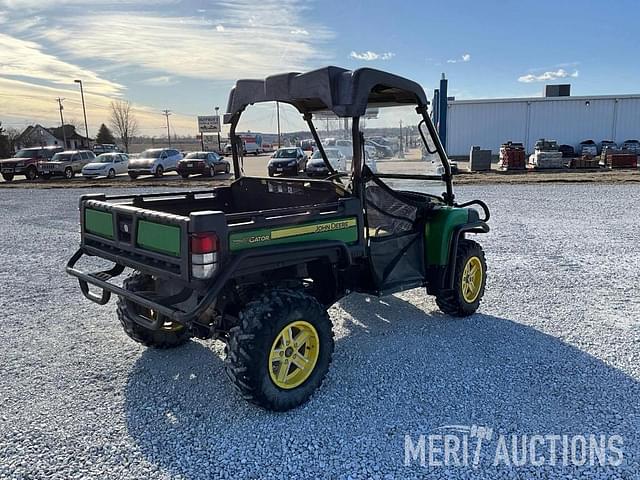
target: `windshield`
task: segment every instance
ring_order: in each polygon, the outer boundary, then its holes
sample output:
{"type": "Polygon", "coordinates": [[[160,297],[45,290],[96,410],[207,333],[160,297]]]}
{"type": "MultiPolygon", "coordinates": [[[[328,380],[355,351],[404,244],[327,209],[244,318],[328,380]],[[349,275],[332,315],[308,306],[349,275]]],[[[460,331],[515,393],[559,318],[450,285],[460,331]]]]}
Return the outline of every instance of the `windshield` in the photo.
{"type": "Polygon", "coordinates": [[[296,158],[297,154],[297,150],[295,149],[283,149],[279,150],[275,153],[274,158],[296,158]]]}
{"type": "Polygon", "coordinates": [[[148,150],[143,152],[140,156],[140,158],[147,159],[152,159],[159,158],[163,152],[162,150],[148,150]]]}
{"type": "Polygon", "coordinates": [[[114,155],[110,154],[102,154],[97,157],[96,162],[99,163],[112,163],[115,157],[114,155]]]}
{"type": "Polygon", "coordinates": [[[52,161],[68,161],[72,159],[73,154],[69,153],[58,153],[53,156],[52,161]]]}
{"type": "Polygon", "coordinates": [[[188,159],[199,159],[203,160],[207,159],[208,155],[207,153],[201,152],[194,152],[187,154],[185,158],[188,159]]]}

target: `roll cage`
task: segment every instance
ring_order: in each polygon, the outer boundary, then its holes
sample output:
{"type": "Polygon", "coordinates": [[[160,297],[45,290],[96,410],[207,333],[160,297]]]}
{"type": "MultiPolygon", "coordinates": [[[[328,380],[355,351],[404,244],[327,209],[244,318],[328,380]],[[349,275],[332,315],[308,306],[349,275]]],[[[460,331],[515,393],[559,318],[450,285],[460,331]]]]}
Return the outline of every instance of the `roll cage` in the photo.
{"type": "Polygon", "coordinates": [[[382,107],[415,105],[417,114],[422,117],[418,127],[424,145],[429,153],[438,155],[443,166],[444,175],[374,174],[379,178],[388,178],[444,181],[447,190],[443,195],[444,203],[454,205],[451,169],[448,159],[434,126],[428,115],[428,102],[425,92],[419,84],[405,78],[375,69],[364,68],[351,71],[338,67],[330,66],[304,73],[291,72],[270,76],[263,80],[255,79],[238,80],[229,97],[224,123],[229,124],[235,177],[239,179],[242,175],[239,159],[239,138],[236,134],[236,127],[246,107],[255,103],[271,102],[275,101],[291,105],[299,111],[307,124],[325,164],[331,175],[338,175],[329,162],[312,119],[314,112],[329,111],[341,118],[352,118],[351,132],[353,147],[352,172],[352,188],[355,195],[361,196],[365,176],[372,175],[368,168],[363,167],[364,138],[359,128],[360,120],[368,107],[382,107]],[[424,132],[425,126],[434,146],[429,145],[424,132]]]}

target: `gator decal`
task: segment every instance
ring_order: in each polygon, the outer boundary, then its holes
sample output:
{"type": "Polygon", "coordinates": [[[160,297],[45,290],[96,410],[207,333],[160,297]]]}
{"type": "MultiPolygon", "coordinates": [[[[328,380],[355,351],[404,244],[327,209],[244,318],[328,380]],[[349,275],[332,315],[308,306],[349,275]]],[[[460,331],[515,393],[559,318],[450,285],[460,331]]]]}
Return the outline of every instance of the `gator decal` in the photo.
{"type": "Polygon", "coordinates": [[[87,232],[111,239],[114,238],[112,213],[87,208],[84,212],[84,227],[87,232]]]}
{"type": "Polygon", "coordinates": [[[338,240],[348,243],[356,242],[358,238],[357,219],[353,217],[306,224],[296,226],[271,229],[261,229],[234,233],[229,236],[230,251],[289,243],[319,240],[338,240]]]}

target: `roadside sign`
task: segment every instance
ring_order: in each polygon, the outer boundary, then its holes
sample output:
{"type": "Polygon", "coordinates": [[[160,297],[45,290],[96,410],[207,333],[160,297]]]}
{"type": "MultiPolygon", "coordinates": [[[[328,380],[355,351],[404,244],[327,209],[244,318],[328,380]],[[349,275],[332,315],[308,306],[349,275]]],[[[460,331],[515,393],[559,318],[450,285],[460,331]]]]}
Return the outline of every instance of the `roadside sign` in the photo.
{"type": "Polygon", "coordinates": [[[200,133],[215,133],[220,132],[220,116],[198,116],[198,125],[200,133]]]}

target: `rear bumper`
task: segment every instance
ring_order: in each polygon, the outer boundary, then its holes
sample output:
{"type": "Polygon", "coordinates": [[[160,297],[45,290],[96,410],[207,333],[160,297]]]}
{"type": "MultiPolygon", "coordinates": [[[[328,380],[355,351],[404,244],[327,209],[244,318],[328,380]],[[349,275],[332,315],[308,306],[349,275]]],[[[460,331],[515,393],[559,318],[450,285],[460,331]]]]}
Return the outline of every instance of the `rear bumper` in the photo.
{"type": "Polygon", "coordinates": [[[268,167],[269,175],[272,176],[276,174],[289,175],[297,175],[298,173],[298,166],[296,165],[297,166],[277,167],[268,167]]]}
{"type": "Polygon", "coordinates": [[[209,167],[207,166],[202,166],[184,167],[179,165],[176,170],[178,174],[204,174],[209,172],[209,167]]]}

